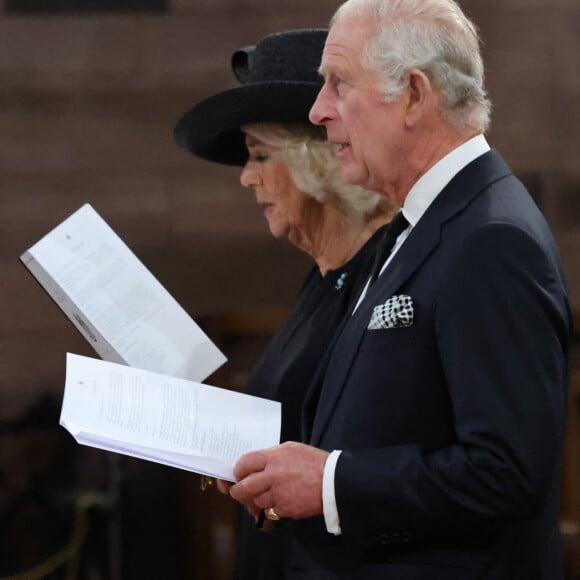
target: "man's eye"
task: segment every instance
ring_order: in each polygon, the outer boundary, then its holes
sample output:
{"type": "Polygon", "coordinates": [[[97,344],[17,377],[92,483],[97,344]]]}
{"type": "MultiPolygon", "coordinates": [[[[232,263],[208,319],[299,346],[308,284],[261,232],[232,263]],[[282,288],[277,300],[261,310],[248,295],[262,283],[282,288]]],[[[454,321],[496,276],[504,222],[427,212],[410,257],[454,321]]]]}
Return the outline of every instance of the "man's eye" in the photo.
{"type": "Polygon", "coordinates": [[[339,77],[334,77],[331,79],[329,79],[329,85],[331,89],[335,94],[339,94],[344,90],[346,82],[341,78],[339,77]]]}
{"type": "Polygon", "coordinates": [[[255,161],[260,163],[265,162],[268,158],[268,156],[264,154],[257,154],[253,157],[255,161]]]}
{"type": "Polygon", "coordinates": [[[329,79],[330,84],[334,87],[336,87],[342,83],[343,82],[341,78],[335,75],[332,75],[329,79]]]}

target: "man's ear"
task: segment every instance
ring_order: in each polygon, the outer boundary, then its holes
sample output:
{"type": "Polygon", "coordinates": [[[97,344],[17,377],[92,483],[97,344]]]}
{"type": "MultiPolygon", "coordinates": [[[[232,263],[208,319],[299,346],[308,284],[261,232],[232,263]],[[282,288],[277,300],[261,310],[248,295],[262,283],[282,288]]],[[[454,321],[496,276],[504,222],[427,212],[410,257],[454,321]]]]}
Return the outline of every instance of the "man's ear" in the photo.
{"type": "Polygon", "coordinates": [[[409,73],[408,96],[406,111],[406,124],[410,127],[415,125],[428,113],[434,102],[434,90],[431,82],[425,73],[417,69],[411,69],[409,73]]]}

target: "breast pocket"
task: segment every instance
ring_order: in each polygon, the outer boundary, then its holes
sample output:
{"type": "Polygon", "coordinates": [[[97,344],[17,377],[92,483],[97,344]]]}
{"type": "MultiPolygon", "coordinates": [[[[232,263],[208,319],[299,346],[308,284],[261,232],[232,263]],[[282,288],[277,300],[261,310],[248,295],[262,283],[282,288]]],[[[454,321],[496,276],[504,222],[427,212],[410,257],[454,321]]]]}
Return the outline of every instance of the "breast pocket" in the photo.
{"type": "Polygon", "coordinates": [[[415,335],[415,329],[413,325],[408,327],[404,327],[377,329],[367,329],[362,341],[361,348],[361,352],[367,351],[374,353],[381,350],[391,353],[395,352],[402,348],[404,352],[408,352],[409,347],[413,344],[415,335]]]}

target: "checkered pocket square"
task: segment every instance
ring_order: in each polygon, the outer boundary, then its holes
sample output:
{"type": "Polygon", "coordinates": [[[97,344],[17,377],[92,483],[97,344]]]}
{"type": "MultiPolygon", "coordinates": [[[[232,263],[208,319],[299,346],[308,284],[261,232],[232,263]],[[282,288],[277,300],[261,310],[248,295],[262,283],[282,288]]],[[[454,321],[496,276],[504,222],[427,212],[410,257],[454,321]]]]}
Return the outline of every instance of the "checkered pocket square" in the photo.
{"type": "Polygon", "coordinates": [[[414,311],[412,298],[407,295],[394,295],[383,304],[375,306],[368,326],[368,330],[373,330],[413,326],[414,311]]]}

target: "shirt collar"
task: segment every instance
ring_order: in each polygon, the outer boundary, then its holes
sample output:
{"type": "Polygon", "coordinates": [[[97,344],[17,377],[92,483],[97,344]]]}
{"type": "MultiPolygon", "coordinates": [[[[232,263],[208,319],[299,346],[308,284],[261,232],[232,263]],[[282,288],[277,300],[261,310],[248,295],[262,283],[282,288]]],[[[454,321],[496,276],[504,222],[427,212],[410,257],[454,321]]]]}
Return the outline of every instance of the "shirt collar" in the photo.
{"type": "Polygon", "coordinates": [[[426,172],[413,186],[406,197],[402,210],[411,226],[415,226],[430,205],[457,173],[478,157],[489,151],[490,147],[481,133],[467,141],[449,153],[426,172]]]}

